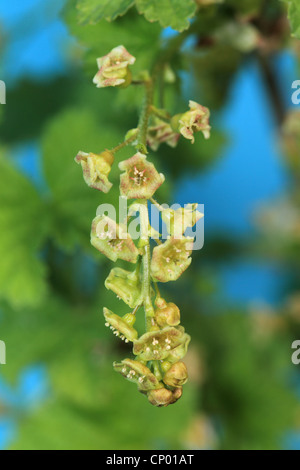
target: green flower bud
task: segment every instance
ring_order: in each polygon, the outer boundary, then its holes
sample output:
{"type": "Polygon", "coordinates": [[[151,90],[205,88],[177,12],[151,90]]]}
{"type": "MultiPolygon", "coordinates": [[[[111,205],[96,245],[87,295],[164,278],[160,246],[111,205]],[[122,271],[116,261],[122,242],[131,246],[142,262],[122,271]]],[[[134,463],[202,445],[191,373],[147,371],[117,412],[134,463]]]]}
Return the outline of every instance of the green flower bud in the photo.
{"type": "Polygon", "coordinates": [[[113,164],[114,158],[113,154],[107,150],[99,154],[89,153],[85,153],[80,151],[75,158],[76,163],[81,164],[83,172],[83,176],[86,183],[90,187],[101,191],[107,193],[111,188],[113,184],[108,181],[108,176],[111,170],[111,165],[113,164]]]}
{"type": "Polygon", "coordinates": [[[169,390],[165,388],[161,388],[157,390],[153,390],[148,393],[148,399],[151,404],[158,407],[164,407],[174,403],[182,396],[182,389],[178,388],[173,391],[169,390]]]}
{"type": "Polygon", "coordinates": [[[180,311],[178,307],[173,303],[167,303],[163,298],[157,298],[154,304],[158,307],[155,310],[155,320],[159,326],[163,327],[168,326],[175,326],[179,325],[180,321],[180,311]]]}
{"type": "Polygon", "coordinates": [[[188,335],[183,331],[185,330],[171,327],[167,327],[159,331],[154,331],[148,332],[141,336],[138,340],[134,341],[133,353],[143,360],[147,361],[154,360],[163,360],[170,356],[173,350],[187,341],[188,335]]]}
{"type": "Polygon", "coordinates": [[[132,145],[136,145],[137,144],[137,140],[138,132],[139,132],[138,128],[133,128],[128,131],[125,136],[125,141],[127,140],[136,138],[136,139],[132,141],[132,145]]]}
{"type": "Polygon", "coordinates": [[[129,86],[132,80],[131,73],[129,69],[129,65],[133,65],[136,59],[131,55],[129,53],[124,46],[118,46],[113,49],[110,53],[102,57],[97,59],[97,63],[99,70],[95,76],[93,80],[97,87],[99,88],[111,86],[116,86],[125,87],[129,86]]]}
{"type": "Polygon", "coordinates": [[[148,162],[145,155],[139,152],[127,160],[120,162],[119,167],[121,171],[125,171],[120,175],[120,191],[122,195],[130,199],[150,199],[158,188],[159,188],[164,181],[164,175],[157,172],[153,164],[148,162]]]}
{"type": "Polygon", "coordinates": [[[173,131],[173,132],[178,133],[179,133],[179,122],[181,118],[183,115],[183,113],[182,113],[174,115],[171,119],[170,124],[173,131]]]}
{"type": "Polygon", "coordinates": [[[163,372],[167,372],[170,368],[173,365],[168,361],[163,361],[161,364],[161,368],[163,372]]]}
{"type": "Polygon", "coordinates": [[[173,387],[179,387],[183,385],[187,382],[188,378],[188,374],[186,366],[182,361],[181,361],[174,363],[165,374],[163,380],[166,385],[173,387]]]}
{"type": "Polygon", "coordinates": [[[106,216],[98,216],[93,220],[91,234],[91,243],[94,247],[111,260],[115,262],[118,258],[132,263],[136,263],[139,255],[139,251],[130,236],[122,226],[115,223],[115,221],[106,216]]]}
{"type": "Polygon", "coordinates": [[[131,308],[134,308],[142,303],[142,289],[140,279],[138,273],[135,271],[131,272],[118,267],[112,269],[109,275],[105,281],[105,287],[111,290],[131,308]]]}
{"type": "Polygon", "coordinates": [[[114,362],[113,366],[116,371],[120,373],[128,380],[137,384],[139,391],[145,392],[157,389],[162,386],[153,373],[151,372],[149,368],[137,361],[129,359],[125,359],[120,363],[114,362]]]}
{"type": "Polygon", "coordinates": [[[135,324],[136,320],[136,316],[134,314],[130,313],[123,315],[123,319],[129,326],[133,326],[135,324]]]}
{"type": "Polygon", "coordinates": [[[154,281],[161,282],[176,281],[187,268],[188,268],[191,263],[190,254],[191,256],[193,245],[193,238],[183,236],[179,239],[175,239],[174,237],[169,238],[164,244],[154,247],[151,263],[151,274],[154,281]]]}
{"type": "Polygon", "coordinates": [[[133,341],[137,339],[138,333],[133,327],[126,322],[126,319],[120,317],[112,312],[108,309],[104,307],[103,309],[103,313],[106,321],[105,326],[110,327],[114,334],[119,337],[126,342],[133,341]]]}

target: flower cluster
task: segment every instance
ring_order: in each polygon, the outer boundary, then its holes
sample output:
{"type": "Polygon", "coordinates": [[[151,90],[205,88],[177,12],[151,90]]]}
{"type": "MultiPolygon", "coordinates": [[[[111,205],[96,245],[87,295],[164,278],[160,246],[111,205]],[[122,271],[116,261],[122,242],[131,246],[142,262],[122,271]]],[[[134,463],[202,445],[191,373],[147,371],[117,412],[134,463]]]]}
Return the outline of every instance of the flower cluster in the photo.
{"type": "MultiPolygon", "coordinates": [[[[190,265],[194,239],[185,235],[187,229],[194,226],[203,215],[197,211],[197,203],[176,210],[166,209],[153,200],[153,196],[166,179],[147,158],[147,146],[155,151],[163,142],[174,148],[181,135],[194,143],[196,132],[202,132],[205,138],[210,136],[209,109],[190,100],[190,110],[172,117],[166,110],[157,109],[151,101],[153,81],[148,74],[144,74],[145,78],[144,84],[147,95],[139,127],[128,131],[123,143],[111,150],[106,150],[99,154],[79,152],[75,160],[82,168],[85,182],[91,187],[106,193],[111,189],[112,185],[108,179],[114,160],[114,155],[121,147],[129,145],[135,146],[136,150],[131,157],[119,163],[120,175],[120,193],[123,198],[132,200],[128,215],[129,219],[138,211],[141,235],[138,243],[133,240],[124,223],[120,223],[105,215],[99,215],[92,221],[91,244],[111,261],[122,260],[136,265],[133,270],[117,267],[112,268],[105,282],[105,287],[114,293],[126,306],[130,311],[124,315],[119,315],[104,307],[103,312],[105,324],[114,335],[126,343],[131,343],[134,358],[127,358],[114,364],[114,369],[129,381],[135,383],[139,391],[146,396],[152,405],[160,407],[175,403],[182,396],[182,388],[188,378],[187,368],[182,360],[186,353],[191,338],[180,324],[180,309],[172,302],[168,302],[161,296],[157,283],[164,283],[177,280],[190,265]],[[148,203],[150,199],[159,209],[162,221],[167,225],[168,236],[165,241],[160,240],[160,234],[151,227],[148,212],[148,203]],[[146,331],[140,331],[134,327],[137,316],[141,308],[145,309],[146,331]],[[155,238],[157,245],[152,250],[150,244],[150,237],[155,238]]],[[[135,58],[122,46],[118,46],[105,56],[97,59],[99,70],[94,79],[94,83],[99,87],[115,86],[120,87],[128,86],[131,82],[140,84],[141,80],[132,80],[129,66],[134,64],[135,58]]]]}

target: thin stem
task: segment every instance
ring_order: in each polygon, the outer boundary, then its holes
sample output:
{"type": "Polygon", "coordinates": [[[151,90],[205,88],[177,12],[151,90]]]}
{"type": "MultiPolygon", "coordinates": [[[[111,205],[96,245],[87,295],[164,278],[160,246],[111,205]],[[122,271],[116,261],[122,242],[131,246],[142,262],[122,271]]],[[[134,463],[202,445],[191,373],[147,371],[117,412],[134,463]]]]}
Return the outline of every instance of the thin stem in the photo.
{"type": "Polygon", "coordinates": [[[162,108],[166,107],[165,106],[165,101],[164,94],[165,88],[164,71],[164,67],[162,67],[159,73],[158,78],[158,86],[159,84],[158,91],[158,98],[159,106],[162,108]]]}
{"type": "Polygon", "coordinates": [[[140,304],[136,306],[132,312],[132,315],[135,315],[139,308],[140,308],[142,304],[140,304]]]}
{"type": "Polygon", "coordinates": [[[162,380],[162,376],[159,365],[158,361],[153,361],[152,364],[153,368],[153,372],[156,377],[159,381],[162,380]]]}
{"type": "Polygon", "coordinates": [[[143,80],[132,80],[131,83],[131,85],[144,85],[145,83],[145,81],[143,80]]]}
{"type": "Polygon", "coordinates": [[[123,142],[109,151],[113,152],[111,153],[115,153],[127,146],[131,144],[135,139],[136,141],[138,130],[137,132],[123,142]]]}
{"type": "Polygon", "coordinates": [[[150,330],[151,326],[153,326],[154,310],[151,299],[151,279],[150,270],[151,256],[149,238],[149,220],[148,205],[147,200],[142,200],[141,203],[140,217],[141,231],[141,243],[144,251],[143,258],[142,290],[144,310],[145,311],[146,331],[150,330]]]}
{"type": "Polygon", "coordinates": [[[157,298],[158,297],[161,297],[160,292],[158,286],[156,282],[153,282],[156,293],[157,298]]]}
{"type": "Polygon", "coordinates": [[[138,128],[138,140],[137,149],[143,153],[147,153],[147,135],[150,115],[151,113],[151,109],[153,101],[154,89],[154,83],[152,79],[150,79],[144,82],[145,90],[145,94],[144,101],[140,117],[138,128]]]}
{"type": "Polygon", "coordinates": [[[165,209],[152,197],[149,199],[151,203],[155,205],[158,209],[159,211],[163,211],[165,209]]]}
{"type": "MultiPolygon", "coordinates": [[[[169,46],[158,58],[152,69],[151,78],[147,78],[144,82],[145,92],[144,102],[140,116],[138,128],[138,137],[137,150],[145,154],[147,153],[147,136],[150,116],[153,111],[154,87],[155,83],[166,64],[180,47],[188,34],[184,33],[169,42],[169,46]]],[[[140,215],[141,233],[140,246],[143,250],[142,263],[143,267],[142,278],[142,292],[145,315],[146,331],[149,331],[155,324],[154,316],[155,316],[151,298],[151,275],[150,271],[151,257],[151,252],[149,238],[149,223],[148,202],[145,198],[140,201],[141,206],[140,215]]],[[[156,201],[151,198],[155,205],[162,209],[156,201]]]]}
{"type": "Polygon", "coordinates": [[[164,121],[168,123],[169,123],[171,119],[171,115],[164,110],[159,109],[154,106],[151,106],[151,112],[159,118],[164,121]]]}

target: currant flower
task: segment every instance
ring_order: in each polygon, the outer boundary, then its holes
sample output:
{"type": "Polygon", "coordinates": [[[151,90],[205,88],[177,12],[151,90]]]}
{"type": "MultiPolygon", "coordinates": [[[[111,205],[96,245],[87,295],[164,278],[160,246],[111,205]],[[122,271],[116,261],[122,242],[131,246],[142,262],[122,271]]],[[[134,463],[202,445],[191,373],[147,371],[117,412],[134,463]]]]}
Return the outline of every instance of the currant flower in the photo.
{"type": "Polygon", "coordinates": [[[180,329],[172,327],[166,327],[160,330],[148,332],[142,335],[138,340],[134,341],[133,352],[136,355],[142,360],[146,361],[155,360],[164,360],[169,356],[172,350],[183,344],[187,341],[189,336],[185,333],[184,329],[180,329]]]}
{"type": "Polygon", "coordinates": [[[111,170],[112,165],[114,160],[113,154],[107,150],[99,154],[87,153],[80,151],[75,158],[76,163],[81,164],[83,172],[83,176],[86,183],[89,187],[99,190],[105,193],[108,193],[112,186],[112,183],[108,181],[108,176],[111,170]]]}
{"type": "Polygon", "coordinates": [[[150,148],[155,151],[159,148],[160,144],[165,143],[171,147],[175,148],[177,144],[180,137],[180,133],[175,133],[172,128],[171,125],[162,120],[158,118],[154,118],[153,125],[148,128],[147,141],[150,148]]]}
{"type": "Polygon", "coordinates": [[[162,385],[148,367],[141,363],[137,361],[129,359],[121,360],[121,363],[114,362],[113,366],[116,371],[120,373],[128,380],[134,383],[138,386],[139,391],[143,393],[152,390],[158,389],[162,387],[162,385]]]}
{"type": "Polygon", "coordinates": [[[133,263],[136,263],[139,255],[139,251],[130,236],[122,226],[115,223],[115,221],[106,216],[98,216],[93,220],[91,234],[91,243],[95,248],[114,262],[120,259],[133,263]]]}
{"type": "Polygon", "coordinates": [[[165,179],[164,175],[158,173],[153,164],[146,160],[146,156],[139,152],[127,160],[126,160],[119,163],[119,169],[125,172],[120,175],[120,191],[122,195],[130,199],[150,199],[158,188],[159,188],[165,179]]]}
{"type": "Polygon", "coordinates": [[[136,270],[132,272],[118,267],[112,269],[109,275],[105,281],[105,288],[112,290],[116,294],[118,298],[123,300],[130,308],[134,308],[142,303],[142,288],[140,279],[139,274],[136,270]]]}
{"type": "Polygon", "coordinates": [[[170,369],[166,372],[164,376],[163,381],[166,385],[177,388],[182,386],[187,382],[188,378],[188,374],[186,366],[183,361],[178,361],[170,367],[170,369]]]}
{"type": "Polygon", "coordinates": [[[180,311],[178,307],[172,302],[168,303],[161,297],[157,297],[155,301],[155,307],[156,305],[155,314],[155,320],[157,324],[161,327],[170,326],[175,326],[179,325],[180,321],[180,311]]]}
{"type": "Polygon", "coordinates": [[[185,233],[186,229],[194,226],[204,215],[197,210],[197,203],[193,204],[187,204],[184,208],[180,208],[175,210],[171,209],[162,209],[161,214],[162,220],[166,223],[168,232],[176,237],[180,237],[185,233]]]}
{"type": "Polygon", "coordinates": [[[179,240],[179,238],[170,237],[167,241],[153,249],[153,253],[151,261],[151,274],[154,281],[159,282],[168,282],[177,280],[181,275],[189,266],[192,260],[190,256],[192,252],[194,239],[191,237],[186,237],[182,236],[179,240]]]}
{"type": "Polygon", "coordinates": [[[126,342],[132,342],[137,339],[138,335],[138,331],[134,329],[132,325],[135,321],[131,318],[130,314],[126,314],[123,318],[115,314],[108,309],[104,307],[103,309],[103,313],[106,321],[105,326],[110,327],[114,334],[119,337],[126,342]]]}
{"type": "Polygon", "coordinates": [[[148,399],[151,404],[158,407],[164,407],[174,403],[182,396],[182,388],[180,387],[173,390],[165,389],[167,388],[162,388],[148,392],[148,399]]]}
{"type": "Polygon", "coordinates": [[[180,326],[176,327],[184,336],[183,341],[176,347],[172,349],[166,359],[167,362],[171,364],[176,363],[182,359],[183,359],[187,352],[189,344],[191,340],[191,339],[190,335],[186,334],[184,328],[180,326]]]}
{"type": "Polygon", "coordinates": [[[128,86],[131,82],[131,73],[129,67],[135,63],[136,58],[129,53],[124,46],[121,45],[111,50],[111,52],[106,55],[102,57],[97,59],[97,63],[99,70],[93,79],[93,83],[99,88],[111,86],[119,86],[124,87],[128,86]]]}
{"type": "Polygon", "coordinates": [[[195,102],[190,100],[189,103],[190,110],[180,115],[173,116],[171,123],[174,130],[177,131],[177,130],[187,139],[191,140],[192,144],[195,142],[194,133],[201,131],[206,139],[210,138],[210,133],[211,127],[209,123],[210,113],[209,109],[195,102]]]}

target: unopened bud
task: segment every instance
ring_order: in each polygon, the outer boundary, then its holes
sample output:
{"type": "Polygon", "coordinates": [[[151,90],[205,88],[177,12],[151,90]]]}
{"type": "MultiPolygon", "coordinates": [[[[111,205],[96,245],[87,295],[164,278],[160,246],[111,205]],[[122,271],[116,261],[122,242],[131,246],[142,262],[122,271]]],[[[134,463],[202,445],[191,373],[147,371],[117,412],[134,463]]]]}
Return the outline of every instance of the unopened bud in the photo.
{"type": "Polygon", "coordinates": [[[171,366],[169,370],[166,373],[163,379],[164,383],[172,387],[180,387],[186,383],[188,379],[188,374],[186,366],[183,362],[179,361],[171,366]]]}
{"type": "Polygon", "coordinates": [[[157,390],[153,390],[148,393],[148,399],[151,404],[158,407],[165,407],[176,402],[181,396],[182,394],[182,389],[178,388],[173,391],[169,390],[165,388],[162,388],[157,390]]]}
{"type": "Polygon", "coordinates": [[[177,326],[180,322],[180,311],[178,307],[173,303],[167,303],[163,298],[157,298],[155,302],[157,307],[155,311],[155,319],[159,326],[163,327],[168,326],[177,326]]]}

